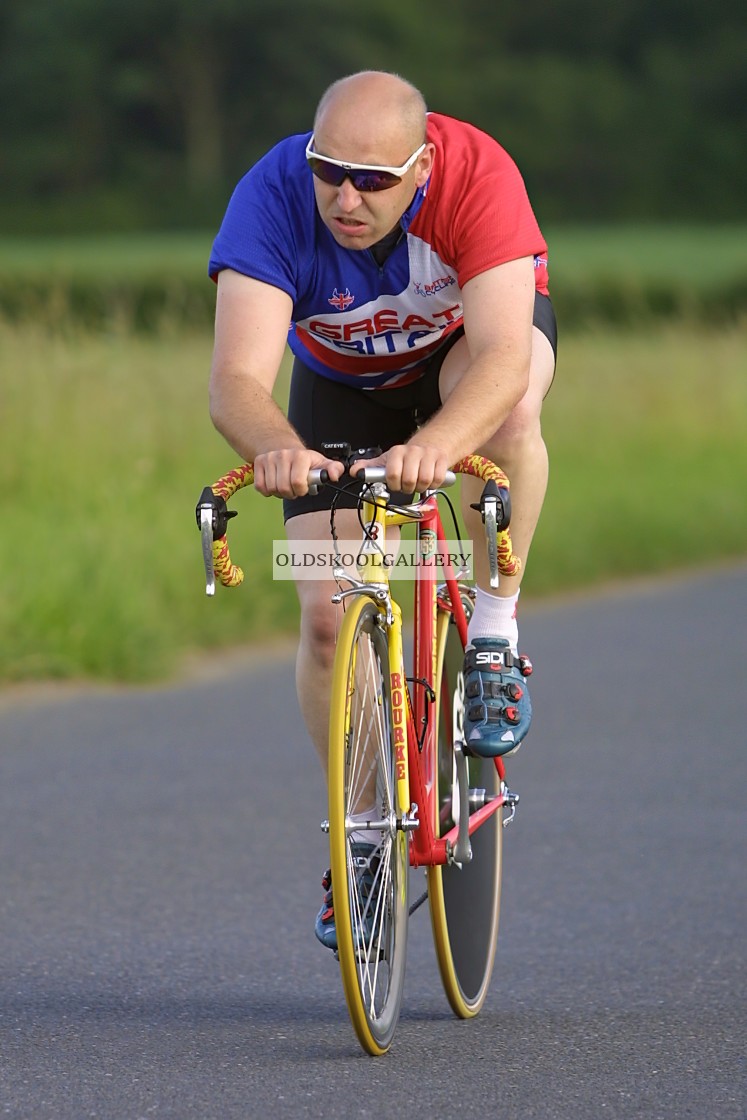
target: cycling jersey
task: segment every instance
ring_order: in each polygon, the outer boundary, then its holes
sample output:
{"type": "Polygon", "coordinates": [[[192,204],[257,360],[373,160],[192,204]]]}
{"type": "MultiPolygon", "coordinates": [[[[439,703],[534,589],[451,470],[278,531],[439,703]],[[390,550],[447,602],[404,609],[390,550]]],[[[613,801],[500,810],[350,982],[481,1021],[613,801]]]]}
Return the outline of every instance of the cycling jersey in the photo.
{"type": "Polygon", "coordinates": [[[322,220],[316,206],[312,173],[306,164],[305,151],[310,134],[292,136],[280,142],[243,177],[234,191],[212,251],[208,270],[213,278],[227,267],[286,291],[294,303],[288,346],[313,371],[332,380],[371,389],[404,385],[420,376],[424,362],[463,321],[462,289],[471,278],[497,265],[526,256],[534,257],[536,291],[548,295],[547,248],[532,210],[521,175],[511,157],[495,140],[471,125],[440,114],[428,114],[427,137],[436,147],[433,168],[426,184],[418,190],[401,220],[403,236],[380,266],[370,249],[352,250],[340,247],[322,220]]]}

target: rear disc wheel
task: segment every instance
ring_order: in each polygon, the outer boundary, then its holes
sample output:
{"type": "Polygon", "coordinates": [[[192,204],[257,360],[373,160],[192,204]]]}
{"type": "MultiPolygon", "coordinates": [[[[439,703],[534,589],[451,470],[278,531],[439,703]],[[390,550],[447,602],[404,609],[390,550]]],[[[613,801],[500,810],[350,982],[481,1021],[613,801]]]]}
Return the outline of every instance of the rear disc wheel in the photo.
{"type": "MultiPolygon", "coordinates": [[[[429,903],[438,964],[445,992],[455,1015],[468,1019],[479,1012],[486,997],[493,969],[498,933],[502,864],[503,814],[500,808],[471,835],[472,860],[460,868],[452,864],[432,866],[427,869],[429,903]]],[[[453,747],[455,713],[457,725],[463,698],[462,673],[464,650],[451,612],[440,608],[438,618],[437,753],[435,778],[436,836],[444,836],[457,822],[456,770],[453,747]]],[[[501,794],[501,783],[493,759],[468,758],[469,786],[479,800],[501,794]]],[[[465,588],[462,599],[469,618],[472,608],[471,597],[465,588]]]]}

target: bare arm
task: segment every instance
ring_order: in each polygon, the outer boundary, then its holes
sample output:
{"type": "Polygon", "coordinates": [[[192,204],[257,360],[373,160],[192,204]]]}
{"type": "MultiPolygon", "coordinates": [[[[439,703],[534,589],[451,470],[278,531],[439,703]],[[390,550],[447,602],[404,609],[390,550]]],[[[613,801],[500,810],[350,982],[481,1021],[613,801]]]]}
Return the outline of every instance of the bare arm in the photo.
{"type": "Polygon", "coordinates": [[[281,445],[302,445],[271,396],[283,356],[291,314],[291,298],[281,290],[226,269],[218,277],[214,348],[210,381],[210,413],[215,426],[238,453],[251,460],[261,451],[281,445]]]}
{"type": "Polygon", "coordinates": [[[472,453],[492,437],[527,391],[532,341],[532,322],[535,290],[533,260],[527,257],[498,266],[469,280],[463,291],[465,336],[470,356],[470,363],[442,407],[406,444],[393,447],[385,456],[390,486],[407,491],[440,484],[445,471],[464,455],[472,453]]]}
{"type": "Polygon", "coordinates": [[[272,391],[284,355],[293,302],[282,290],[230,270],[224,270],[219,274],[215,329],[215,340],[210,380],[210,414],[215,426],[239,455],[254,462],[256,488],[262,493],[292,497],[306,493],[308,471],[312,466],[329,466],[333,477],[338,473],[338,464],[333,465],[323,456],[307,449],[272,397],[272,391]]]}

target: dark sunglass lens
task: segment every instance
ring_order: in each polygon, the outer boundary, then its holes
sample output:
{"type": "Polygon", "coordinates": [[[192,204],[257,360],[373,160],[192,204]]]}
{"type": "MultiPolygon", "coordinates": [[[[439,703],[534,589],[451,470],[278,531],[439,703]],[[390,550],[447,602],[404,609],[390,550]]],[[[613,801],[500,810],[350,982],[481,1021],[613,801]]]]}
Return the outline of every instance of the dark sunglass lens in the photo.
{"type": "Polygon", "coordinates": [[[401,181],[399,176],[385,171],[351,171],[349,176],[356,190],[362,192],[375,192],[389,189],[401,181]]]}
{"type": "Polygon", "coordinates": [[[311,158],[308,161],[313,174],[322,181],[330,185],[339,186],[343,181],[346,175],[345,170],[323,160],[311,158]]]}
{"type": "Polygon", "coordinates": [[[371,171],[355,169],[348,171],[344,168],[328,162],[320,158],[309,157],[308,162],[313,174],[326,184],[338,187],[348,177],[357,191],[366,192],[374,192],[388,189],[401,181],[400,177],[390,172],[384,171],[371,171]]]}

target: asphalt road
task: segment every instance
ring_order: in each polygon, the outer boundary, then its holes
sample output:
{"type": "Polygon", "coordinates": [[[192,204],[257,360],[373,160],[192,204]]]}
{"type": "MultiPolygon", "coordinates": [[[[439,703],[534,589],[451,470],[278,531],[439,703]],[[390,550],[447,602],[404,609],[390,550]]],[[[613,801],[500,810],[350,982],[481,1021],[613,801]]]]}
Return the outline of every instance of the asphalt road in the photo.
{"type": "Polygon", "coordinates": [[[508,772],[523,801],[507,834],[503,906],[495,981],[482,1016],[467,1024],[453,1018],[440,987],[425,907],[413,919],[403,1014],[392,1051],[380,1061],[362,1055],[347,1018],[336,962],[312,936],[325,855],[323,785],[299,718],[288,659],[259,662],[239,676],[162,690],[97,692],[0,702],[0,1115],[29,1120],[297,1117],[486,1117],[597,1120],[607,1117],[723,1120],[747,1117],[745,980],[747,836],[747,568],[739,567],[524,612],[521,643],[534,659],[534,731],[508,772]]]}

